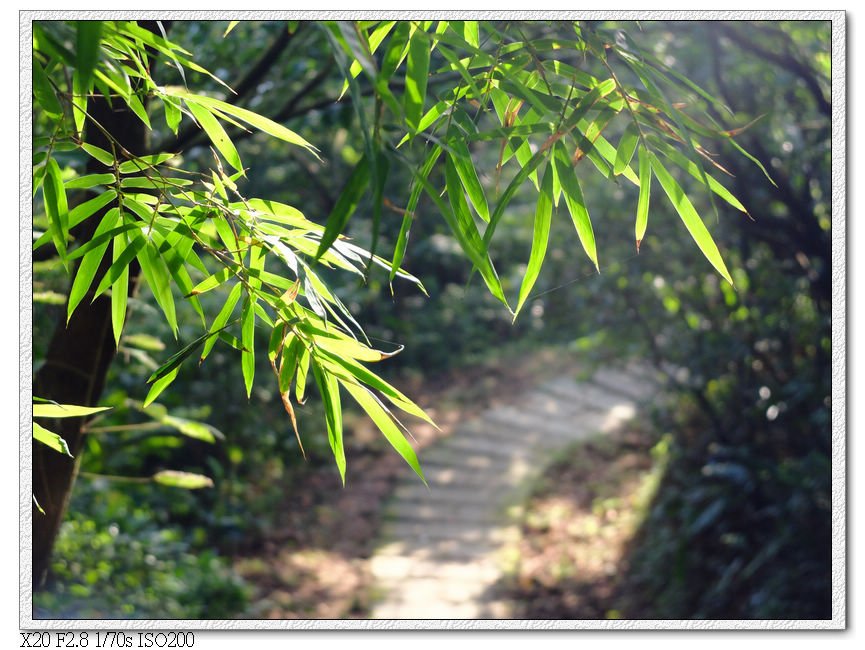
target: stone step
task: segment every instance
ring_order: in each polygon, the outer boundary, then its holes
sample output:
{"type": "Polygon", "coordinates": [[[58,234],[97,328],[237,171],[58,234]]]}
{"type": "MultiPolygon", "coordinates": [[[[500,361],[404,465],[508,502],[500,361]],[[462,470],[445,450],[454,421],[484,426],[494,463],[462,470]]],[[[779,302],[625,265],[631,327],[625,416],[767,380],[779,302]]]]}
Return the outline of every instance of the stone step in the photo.
{"type": "Polygon", "coordinates": [[[633,404],[634,400],[619,394],[607,388],[588,382],[578,384],[567,378],[561,377],[546,382],[539,387],[540,392],[545,392],[566,401],[584,404],[587,408],[599,411],[604,411],[621,404],[633,404]]]}
{"type": "Polygon", "coordinates": [[[505,438],[497,436],[492,428],[480,423],[472,428],[461,427],[429,450],[443,449],[494,456],[510,459],[514,454],[519,454],[525,452],[526,444],[515,438],[505,438]]]}
{"type": "Polygon", "coordinates": [[[385,517],[395,521],[439,524],[464,523],[483,525],[495,525],[499,520],[494,509],[490,509],[489,504],[477,503],[461,503],[457,502],[428,504],[410,501],[399,501],[385,508],[385,517]]]}
{"type": "Polygon", "coordinates": [[[500,407],[485,414],[484,420],[514,429],[522,429],[526,435],[535,436],[539,440],[550,438],[552,443],[558,440],[562,445],[585,437],[595,432],[602,427],[605,420],[606,413],[598,413],[588,412],[582,416],[576,416],[572,419],[565,421],[542,417],[529,412],[509,407],[500,407]]]}
{"type": "Polygon", "coordinates": [[[602,368],[593,375],[592,381],[604,388],[610,390],[635,401],[641,401],[647,399],[658,390],[657,382],[637,377],[624,371],[602,368]]]}
{"type": "Polygon", "coordinates": [[[498,545],[515,540],[519,533],[514,526],[500,527],[493,527],[479,523],[464,522],[454,523],[439,523],[435,524],[414,522],[397,521],[395,522],[386,522],[383,527],[385,536],[392,541],[402,541],[408,544],[434,544],[440,541],[449,541],[457,543],[472,544],[498,545]]]}

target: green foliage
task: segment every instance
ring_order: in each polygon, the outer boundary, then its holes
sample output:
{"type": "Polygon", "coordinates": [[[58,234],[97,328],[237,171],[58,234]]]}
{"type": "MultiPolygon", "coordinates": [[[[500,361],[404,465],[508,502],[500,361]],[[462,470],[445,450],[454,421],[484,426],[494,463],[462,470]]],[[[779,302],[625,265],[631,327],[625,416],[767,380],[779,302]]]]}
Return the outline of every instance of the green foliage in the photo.
{"type": "MultiPolygon", "coordinates": [[[[118,341],[123,328],[128,267],[136,260],[171,329],[177,337],[176,291],[195,306],[206,327],[207,316],[198,306],[198,295],[215,287],[241,286],[240,337],[230,334],[237,321],[228,321],[238,297],[235,290],[205,333],[181,349],[149,377],[154,386],[144,403],[151,403],[177,376],[176,370],[204,343],[206,352],[219,340],[239,349],[247,397],[255,381],[253,332],[259,325],[284,332],[283,343],[297,339],[273,367],[282,384],[286,411],[294,418],[288,391],[300,355],[307,355],[328,386],[335,361],[322,356],[329,340],[343,340],[338,356],[372,361],[356,321],[312,265],[368,276],[370,264],[387,262],[343,239],[349,219],[372,180],[375,214],[373,245],[375,249],[389,164],[412,166],[411,158],[397,149],[407,137],[439,142],[446,161],[448,206],[428,178],[429,164],[414,179],[439,209],[466,255],[480,272],[492,294],[509,306],[490,254],[493,235],[515,193],[529,177],[538,186],[537,167],[555,159],[554,186],[548,180],[539,202],[556,203],[562,190],[585,252],[599,266],[591,221],[574,167],[585,156],[609,179],[614,172],[635,181],[628,162],[638,139],[654,133],[661,145],[688,144],[677,163],[695,167],[703,183],[709,183],[694,144],[697,135],[725,137],[725,132],[700,125],[689,128],[655,83],[663,80],[679,92],[690,92],[689,86],[646,59],[629,39],[574,25],[581,38],[591,33],[595,47],[576,39],[563,53],[557,40],[530,39],[521,28],[513,33],[489,23],[411,23],[392,30],[395,24],[322,24],[339,60],[351,57],[345,83],[362,128],[364,151],[322,228],[295,208],[243,195],[237,183],[246,171],[226,127],[254,128],[317,157],[317,149],[299,134],[264,116],[226,101],[156,81],[150,72],[158,59],[173,64],[185,81],[187,72],[214,76],[192,61],[186,49],[129,21],[87,23],[40,23],[34,30],[35,100],[49,120],[48,137],[37,139],[34,192],[40,187],[53,241],[63,264],[83,256],[74,278],[67,311],[69,317],[92,286],[96,270],[111,245],[113,264],[96,288],[96,295],[111,289],[113,328],[118,341]],[[186,170],[175,154],[128,152],[106,131],[112,151],[87,146],[80,137],[84,128],[106,130],[87,112],[90,101],[121,102],[150,128],[155,103],[164,105],[167,127],[176,132],[185,115],[199,125],[213,146],[215,169],[186,170]],[[502,149],[498,169],[512,157],[521,165],[491,212],[467,143],[500,140],[502,149]],[[74,242],[65,189],[88,187],[117,203],[103,216],[91,242],[74,242]],[[104,163],[107,172],[63,181],[55,152],[77,148],[104,163]],[[603,48],[615,51],[649,90],[627,89],[620,83],[603,48]],[[589,54],[599,59],[610,78],[599,80],[561,60],[589,54]],[[600,134],[619,112],[630,122],[617,150],[600,134]],[[357,78],[362,72],[372,85],[378,109],[371,120],[357,78]],[[401,105],[388,84],[405,62],[405,86],[401,105]],[[469,205],[489,225],[479,232],[469,205]],[[73,69],[74,88],[65,87],[64,69],[73,69]],[[344,354],[350,339],[361,355],[344,354]],[[228,177],[219,157],[238,173],[228,177]],[[383,47],[381,71],[373,53],[383,47]],[[454,71],[459,81],[441,84],[454,71]],[[68,40],[77,37],[75,55],[68,40]]],[[[731,280],[708,231],[677,183],[651,152],[653,169],[706,256],[727,279],[731,280]]],[[[381,378],[343,366],[350,378],[340,383],[364,405],[376,398],[367,379],[381,386],[381,378]]],[[[420,282],[399,269],[418,192],[414,193],[396,244],[390,272],[420,282]]],[[[393,414],[384,410],[383,432],[405,457],[407,447],[392,435],[393,414]]],[[[531,274],[537,275],[543,256],[539,240],[531,257],[531,274]]],[[[539,205],[538,239],[545,232],[550,210],[539,205]]],[[[526,274],[519,306],[535,281],[526,274]]],[[[416,411],[407,399],[398,406],[416,411]]],[[[329,409],[328,423],[336,422],[336,414],[329,409]]]]}

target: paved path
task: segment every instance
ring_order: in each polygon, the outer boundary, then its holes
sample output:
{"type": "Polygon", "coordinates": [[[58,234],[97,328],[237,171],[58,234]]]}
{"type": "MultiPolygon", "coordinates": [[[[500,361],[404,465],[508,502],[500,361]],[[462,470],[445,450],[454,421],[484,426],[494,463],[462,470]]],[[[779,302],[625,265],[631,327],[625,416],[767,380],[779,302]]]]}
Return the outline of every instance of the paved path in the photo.
{"type": "Polygon", "coordinates": [[[509,604],[492,599],[488,589],[502,576],[495,552],[519,534],[516,525],[507,521],[506,506],[517,501],[535,476],[556,451],[599,432],[609,432],[636,415],[637,404],[652,395],[656,387],[645,370],[634,366],[624,370],[599,370],[590,380],[578,382],[566,375],[546,382],[512,403],[491,408],[474,419],[459,425],[452,434],[420,454],[420,461],[429,485],[428,490],[413,473],[406,473],[395,489],[380,547],[371,559],[371,570],[382,598],[371,615],[378,619],[465,619],[508,618],[509,604]]]}

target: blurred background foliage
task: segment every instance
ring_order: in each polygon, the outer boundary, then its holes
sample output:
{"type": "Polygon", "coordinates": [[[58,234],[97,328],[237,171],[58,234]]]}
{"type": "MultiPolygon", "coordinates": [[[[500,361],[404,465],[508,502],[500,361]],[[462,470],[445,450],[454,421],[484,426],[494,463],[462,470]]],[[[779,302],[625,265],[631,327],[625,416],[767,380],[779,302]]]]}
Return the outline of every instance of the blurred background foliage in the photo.
{"type": "MultiPolygon", "coordinates": [[[[584,193],[595,220],[601,274],[583,256],[566,213],[554,219],[548,256],[527,308],[515,324],[478,279],[428,201],[420,204],[404,266],[425,283],[430,299],[406,282],[389,289],[385,270],[371,275],[367,284],[341,285],[340,296],[375,343],[403,343],[406,350],[377,369],[395,381],[422,380],[512,351],[517,355],[554,342],[587,366],[630,357],[651,361],[669,380],[671,399],[652,408],[650,435],[663,444],[664,473],[619,569],[618,613],[643,618],[823,618],[831,615],[830,395],[831,341],[830,23],[798,22],[644,22],[623,26],[661,60],[726,102],[739,125],[761,118],[735,139],[765,164],[775,184],[730,147],[717,150],[717,161],[734,175],[727,183],[754,219],[718,204],[717,217],[705,191],[690,192],[732,271],[736,288],[728,287],[708,266],[655,185],[646,237],[637,256],[631,236],[637,188],[610,185],[585,176],[584,193]]],[[[231,569],[233,555],[254,553],[282,510],[304,507],[297,487],[310,472],[336,473],[315,395],[297,412],[308,460],[304,463],[277,393],[261,382],[246,401],[240,371],[218,347],[202,368],[185,370],[159,401],[172,415],[207,423],[218,431],[212,443],[184,435],[135,407],[146,396],[145,378],[169,355],[170,332],[144,289],[133,302],[104,403],[116,407],[92,426],[78,481],[56,550],[50,588],[36,596],[36,617],[227,618],[253,615],[252,589],[231,569]],[[215,487],[195,492],[105,478],[148,476],[164,468],[210,475],[215,487]]],[[[225,22],[174,22],[170,38],[196,54],[196,60],[242,92],[242,104],[284,123],[321,149],[322,166],[263,136],[231,135],[252,171],[242,192],[299,206],[312,220],[324,220],[363,147],[348,96],[336,103],[342,87],[323,33],[309,24],[241,23],[224,39],[225,22]],[[253,74],[264,52],[266,74],[253,74]]],[[[506,293],[517,293],[531,245],[535,196],[516,197],[500,225],[495,255],[506,293]]],[[[34,262],[34,361],[38,364],[55,321],[63,316],[64,275],[34,262]]],[[[574,617],[567,604],[567,577],[555,591],[524,590],[525,616],[574,617]]],[[[198,132],[181,130],[178,141],[166,130],[151,135],[167,152],[183,146],[185,166],[210,167],[212,155],[198,132]]],[[[361,203],[348,231],[363,247],[371,241],[371,209],[361,203]]],[[[496,146],[476,150],[486,189],[495,192],[496,146]]],[[[384,212],[379,250],[390,252],[403,215],[384,212]]],[[[392,169],[386,195],[407,198],[410,172],[392,169]]],[[[354,455],[381,442],[347,436],[348,472],[354,455]]],[[[188,87],[218,91],[211,79],[187,74],[188,87]]],[[[181,341],[196,336],[194,318],[181,319],[181,341]]],[[[173,67],[157,71],[165,84],[182,83],[173,67]]],[[[550,26],[535,22],[525,27],[540,34],[550,26]]],[[[259,372],[269,372],[265,355],[258,355],[259,372]]]]}

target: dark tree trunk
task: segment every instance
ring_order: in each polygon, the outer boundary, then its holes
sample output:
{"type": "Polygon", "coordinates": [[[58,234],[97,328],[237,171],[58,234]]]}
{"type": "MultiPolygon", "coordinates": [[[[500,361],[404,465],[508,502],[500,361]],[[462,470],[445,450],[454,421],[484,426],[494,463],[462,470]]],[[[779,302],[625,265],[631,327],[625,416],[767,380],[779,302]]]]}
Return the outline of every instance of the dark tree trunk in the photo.
{"type": "MultiPolygon", "coordinates": [[[[33,394],[63,404],[95,406],[103,391],[107,374],[116,352],[111,320],[111,300],[104,294],[91,303],[92,293],[111,264],[111,254],[106,254],[91,286],[91,291],[79,304],[68,323],[58,322],[51,340],[44,363],[34,377],[33,394]]],[[[50,428],[65,439],[73,458],[58,453],[41,444],[33,444],[33,492],[44,514],[33,507],[33,585],[35,591],[45,583],[52,550],[71,494],[84,446],[83,418],[57,419],[50,428]]],[[[113,108],[104,100],[94,98],[88,104],[88,113],[127,151],[138,156],[148,153],[146,127],[124,103],[115,100],[113,108]]],[[[73,233],[78,241],[89,241],[109,206],[83,222],[73,233]]],[[[109,151],[113,149],[105,134],[98,127],[88,126],[85,141],[109,151]]],[[[135,292],[140,269],[136,262],[129,268],[129,293],[135,292]]],[[[91,159],[87,169],[88,173],[104,172],[106,167],[91,159]]],[[[145,21],[138,24],[155,33],[161,33],[155,22],[145,21]]]]}

